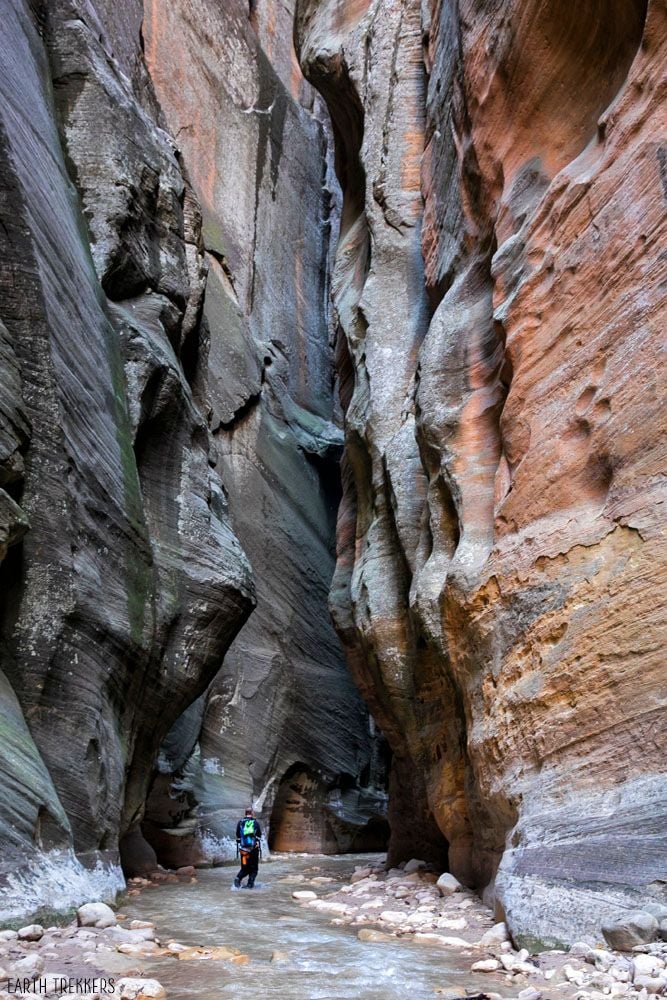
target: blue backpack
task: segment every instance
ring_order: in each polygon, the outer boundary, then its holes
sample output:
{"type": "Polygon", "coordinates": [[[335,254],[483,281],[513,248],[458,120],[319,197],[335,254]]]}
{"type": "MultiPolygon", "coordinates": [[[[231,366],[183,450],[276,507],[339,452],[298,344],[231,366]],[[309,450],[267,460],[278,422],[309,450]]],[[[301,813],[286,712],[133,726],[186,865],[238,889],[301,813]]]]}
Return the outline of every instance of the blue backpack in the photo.
{"type": "Polygon", "coordinates": [[[240,845],[243,850],[249,851],[254,849],[256,840],[256,821],[252,818],[247,818],[241,821],[241,830],[240,845]]]}

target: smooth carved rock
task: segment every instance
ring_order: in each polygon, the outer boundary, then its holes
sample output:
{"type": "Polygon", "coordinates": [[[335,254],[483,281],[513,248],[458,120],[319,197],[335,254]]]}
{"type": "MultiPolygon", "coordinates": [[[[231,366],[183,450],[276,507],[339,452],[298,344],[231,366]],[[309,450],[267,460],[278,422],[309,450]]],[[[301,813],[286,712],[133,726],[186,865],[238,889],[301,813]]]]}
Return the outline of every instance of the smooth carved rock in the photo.
{"type": "Polygon", "coordinates": [[[664,9],[658,2],[609,4],[602,19],[595,5],[561,7],[538,0],[509,0],[496,4],[301,2],[297,8],[296,40],[303,71],[326,99],[334,125],[344,208],[332,286],[338,321],[337,361],[346,425],[343,498],[338,519],[338,560],[330,601],[353,674],[394,750],[391,860],[405,860],[415,852],[413,829],[421,828],[433,856],[439,848],[426,820],[433,816],[452,874],[497,899],[515,940],[539,947],[599,937],[599,924],[620,905],[639,907],[665,874],[665,776],[646,762],[665,759],[662,679],[665,624],[653,595],[665,587],[664,481],[659,475],[664,417],[658,401],[664,361],[657,359],[663,324],[657,247],[665,241],[664,156],[657,145],[666,39],[664,9]]]}
{"type": "MultiPolygon", "coordinates": [[[[118,869],[106,869],[104,888],[67,853],[44,859],[43,852],[72,847],[94,859],[116,859],[119,838],[140,818],[158,745],[182,710],[206,688],[253,603],[250,568],[229,524],[219,479],[211,466],[206,422],[190,387],[201,367],[199,318],[205,270],[196,220],[172,143],[156,120],[145,75],[122,72],[95,5],[67,2],[47,11],[37,30],[30,5],[20,0],[7,11],[2,44],[2,107],[0,127],[0,268],[3,376],[0,380],[0,485],[6,492],[21,489],[20,507],[30,527],[2,564],[3,695],[0,710],[11,722],[0,755],[12,781],[3,783],[2,873],[23,865],[21,894],[1,892],[3,917],[40,905],[71,906],[121,887],[118,869]],[[56,898],[38,869],[62,866],[56,898]],[[16,78],[7,60],[20,60],[21,80],[16,78]],[[114,324],[104,291],[115,298],[114,324]],[[15,747],[24,763],[15,779],[15,747]]],[[[141,67],[139,20],[135,31],[118,37],[116,52],[127,66],[141,67]]]]}
{"type": "Polygon", "coordinates": [[[333,551],[342,434],[332,388],[333,356],[329,341],[328,264],[338,211],[331,139],[320,100],[294,65],[291,42],[294,2],[249,12],[239,3],[192,0],[178,6],[147,2],[142,30],[148,70],[171,134],[177,137],[181,158],[202,210],[202,239],[208,274],[204,306],[209,417],[230,520],[251,562],[257,586],[257,608],[227,656],[204,701],[183,725],[182,719],[163,746],[160,777],[153,787],[145,831],[159,855],[175,865],[224,855],[244,805],[255,801],[270,844],[280,850],[378,849],[386,837],[379,740],[370,734],[367,712],[349,676],[326,606],[334,564],[333,551]],[[372,787],[360,788],[358,775],[372,764],[372,787]],[[206,73],[202,72],[201,46],[206,48],[206,73]]]}

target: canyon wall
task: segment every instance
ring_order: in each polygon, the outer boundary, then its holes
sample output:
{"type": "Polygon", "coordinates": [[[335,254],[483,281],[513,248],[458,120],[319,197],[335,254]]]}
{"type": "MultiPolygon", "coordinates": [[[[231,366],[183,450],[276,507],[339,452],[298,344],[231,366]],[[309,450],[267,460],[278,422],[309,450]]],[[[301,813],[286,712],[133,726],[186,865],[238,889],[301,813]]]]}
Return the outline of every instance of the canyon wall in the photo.
{"type": "Polygon", "coordinates": [[[386,800],[382,775],[370,767],[372,744],[368,715],[350,677],[327,610],[327,595],[334,569],[334,541],[342,434],[333,391],[333,356],[330,344],[329,261],[338,224],[339,194],[333,171],[328,119],[321,100],[302,77],[292,42],[293,3],[221,4],[214,0],[184,0],[174,5],[146,2],[142,32],[146,63],[170,133],[174,135],[202,210],[204,255],[209,267],[203,319],[209,340],[209,423],[228,496],[231,522],[250,559],[257,587],[257,608],[225,658],[225,662],[200,707],[203,724],[196,744],[175,737],[158,783],[170,793],[151,800],[147,833],[161,845],[169,836],[174,862],[194,860],[179,848],[190,848],[188,830],[195,820],[205,838],[191,847],[221,856],[233,852],[239,804],[252,802],[265,826],[284,778],[273,834],[280,849],[382,848],[386,800]],[[295,775],[307,776],[308,795],[290,792],[290,813],[299,817],[290,834],[283,822],[285,793],[295,775]],[[174,781],[182,792],[174,806],[174,781]],[[356,779],[366,771],[363,789],[356,779]],[[165,823],[165,807],[174,821],[165,823]]]}
{"type": "MultiPolygon", "coordinates": [[[[283,775],[299,763],[311,776],[331,823],[313,834],[338,850],[384,810],[384,795],[372,789],[372,740],[366,711],[349,678],[329,620],[325,599],[331,576],[340,433],[334,422],[325,268],[336,207],[328,188],[325,130],[314,109],[287,92],[256,37],[272,29],[231,14],[207,33],[218,5],[180,6],[182,16],[196,18],[192,47],[204,120],[176,122],[155,62],[155,90],[143,54],[160,50],[152,13],[137,0],[9,1],[3,20],[0,126],[0,721],[0,921],[43,906],[63,909],[87,898],[108,898],[123,884],[118,849],[128,872],[194,852],[213,854],[250,797],[268,817],[283,775]],[[256,604],[259,622],[222,665],[224,655],[256,604]],[[189,767],[193,788],[173,805],[171,779],[189,767]],[[215,60],[232,90],[215,100],[215,60]]],[[[165,68],[186,98],[188,61],[165,68]]],[[[285,73],[291,61],[281,47],[275,59],[285,73]]]]}
{"type": "Polygon", "coordinates": [[[302,69],[326,100],[333,123],[344,208],[333,279],[341,400],[346,416],[343,499],[338,518],[338,559],[330,603],[352,672],[395,752],[390,805],[392,858],[446,853],[452,873],[486,892],[521,943],[551,944],[598,936],[602,918],[665,891],[664,667],[665,615],[658,595],[666,583],[664,383],[665,97],[666,13],[658,0],[565,5],[546,0],[378,0],[299,0],[295,33],[302,69]]]}

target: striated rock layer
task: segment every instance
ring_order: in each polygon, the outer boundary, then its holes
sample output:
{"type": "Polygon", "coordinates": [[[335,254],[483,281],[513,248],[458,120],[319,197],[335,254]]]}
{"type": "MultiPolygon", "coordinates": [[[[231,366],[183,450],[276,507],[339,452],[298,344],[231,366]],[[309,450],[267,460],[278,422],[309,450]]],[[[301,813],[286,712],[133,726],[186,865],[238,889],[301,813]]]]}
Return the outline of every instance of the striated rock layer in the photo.
{"type": "Polygon", "coordinates": [[[175,861],[193,860],[178,847],[219,856],[232,852],[240,807],[251,802],[280,849],[381,849],[386,796],[381,773],[371,762],[372,743],[367,712],[349,675],[326,606],[334,565],[335,516],[340,493],[338,463],[343,444],[334,405],[332,350],[329,343],[328,263],[338,218],[337,188],[329,158],[330,141],[322,103],[301,75],[291,39],[294,5],[270,2],[249,14],[246,3],[182,0],[176,5],[146,2],[143,30],[146,63],[158,98],[202,207],[204,253],[209,268],[203,318],[210,344],[207,371],[209,422],[228,495],[230,520],[251,561],[257,586],[257,609],[234,644],[200,708],[201,729],[180,730],[168,744],[145,832],[157,846],[170,837],[175,861]],[[294,773],[308,774],[308,793],[295,811],[300,819],[288,834],[280,787],[294,773]],[[173,783],[165,800],[170,772],[182,794],[174,808],[173,783]],[[202,835],[190,838],[193,822],[202,835]]]}
{"type": "Polygon", "coordinates": [[[664,615],[657,597],[665,583],[663,330],[665,207],[665,9],[658,1],[559,5],[542,0],[500,0],[492,4],[420,0],[299,0],[295,30],[302,68],[327,101],[335,129],[337,168],[344,199],[333,283],[341,396],[346,415],[344,494],[338,520],[338,559],[330,603],[354,676],[394,751],[392,857],[414,856],[415,815],[422,823],[424,849],[437,857],[446,847],[450,869],[467,884],[486,888],[519,941],[560,942],[598,935],[603,917],[665,891],[664,615]]]}
{"type": "Polygon", "coordinates": [[[157,748],[178,715],[207,685],[254,602],[249,563],[230,527],[225,499],[194,382],[204,359],[199,323],[205,272],[200,242],[200,219],[170,140],[157,123],[147,81],[126,74],[141,67],[138,35],[123,67],[112,55],[113,38],[89,3],[68,2],[36,10],[17,0],[6,10],[2,57],[0,283],[2,290],[2,422],[3,545],[14,543],[2,565],[2,784],[0,817],[2,918],[37,904],[66,905],[119,883],[102,862],[116,863],[119,836],[140,820],[157,748]],[[98,869],[88,885],[70,850],[98,869]]]}
{"type": "Polygon", "coordinates": [[[348,842],[385,803],[373,790],[368,716],[347,675],[325,605],[331,572],[340,434],[334,423],[326,307],[327,213],[334,211],[328,190],[325,133],[315,114],[296,100],[305,88],[290,45],[276,48],[274,72],[255,34],[269,43],[275,28],[217,4],[177,5],[182,26],[136,0],[65,0],[56,4],[10,0],[3,18],[0,126],[0,841],[0,921],[43,904],[58,907],[112,894],[122,882],[117,862],[120,847],[126,872],[155,865],[156,855],[141,832],[150,833],[161,861],[178,863],[179,852],[164,826],[194,847],[199,816],[170,797],[170,773],[199,766],[204,807],[221,820],[208,825],[214,840],[231,832],[231,820],[252,796],[268,815],[282,775],[298,761],[307,766],[348,842]],[[164,71],[185,101],[186,119],[177,120],[159,61],[162,28],[174,32],[182,62],[166,49],[164,71]],[[258,600],[258,623],[220,671],[224,655],[258,600]],[[159,749],[164,742],[148,812],[145,806],[159,749]],[[187,119],[189,99],[200,118],[187,119]]]}

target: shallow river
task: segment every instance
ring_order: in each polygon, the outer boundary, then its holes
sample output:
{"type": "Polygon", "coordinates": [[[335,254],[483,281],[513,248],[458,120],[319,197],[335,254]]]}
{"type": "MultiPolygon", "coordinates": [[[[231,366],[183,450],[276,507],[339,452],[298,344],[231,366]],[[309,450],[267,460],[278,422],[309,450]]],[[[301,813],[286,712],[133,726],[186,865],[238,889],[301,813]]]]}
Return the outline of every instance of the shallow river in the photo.
{"type": "Polygon", "coordinates": [[[162,941],[174,939],[189,945],[225,945],[241,949],[251,960],[243,967],[220,961],[180,961],[166,957],[142,962],[144,974],[156,977],[167,989],[169,1000],[224,997],[247,998],[279,997],[288,1000],[397,1000],[433,998],[437,989],[456,990],[460,996],[499,988],[483,975],[468,972],[473,959],[439,948],[430,948],[401,939],[375,943],[358,941],[355,928],[330,925],[331,916],[293,902],[290,894],[297,888],[313,888],[321,896],[336,889],[335,883],[321,886],[299,885],[296,876],[332,876],[338,884],[348,881],[355,865],[365,862],[370,856],[273,856],[271,863],[262,864],[255,890],[232,890],[231,885],[236,868],[227,867],[201,871],[195,884],[166,884],[121,901],[121,909],[130,919],[154,920],[162,941]],[[273,951],[288,952],[290,962],[271,962],[273,951]]]}

